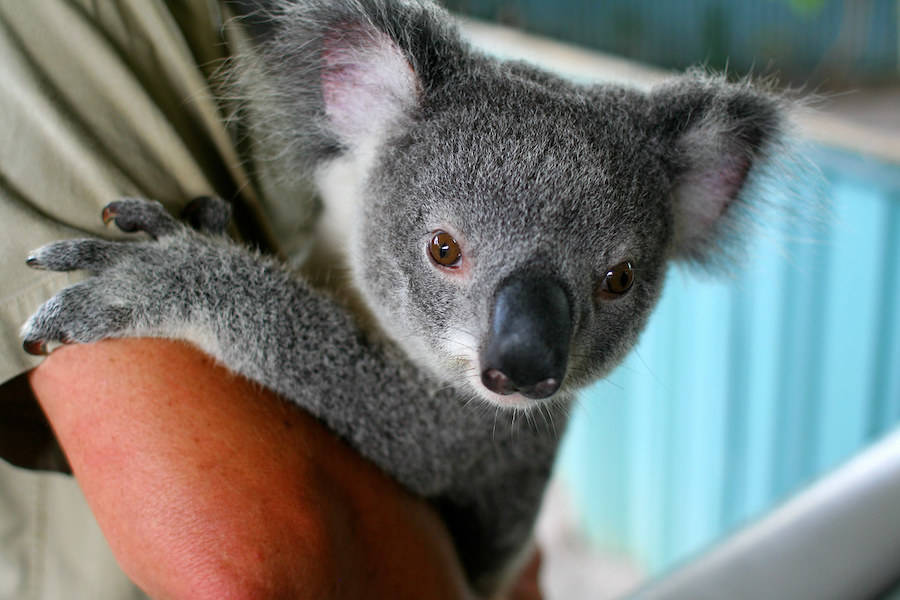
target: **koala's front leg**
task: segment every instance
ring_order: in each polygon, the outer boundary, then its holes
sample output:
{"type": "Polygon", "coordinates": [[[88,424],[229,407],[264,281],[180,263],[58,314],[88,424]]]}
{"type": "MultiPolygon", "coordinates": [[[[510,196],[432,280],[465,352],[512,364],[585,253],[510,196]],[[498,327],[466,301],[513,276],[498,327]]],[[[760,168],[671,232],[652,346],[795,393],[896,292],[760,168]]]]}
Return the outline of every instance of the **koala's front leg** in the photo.
{"type": "MultiPolygon", "coordinates": [[[[433,439],[431,430],[397,437],[398,430],[407,430],[435,384],[393,349],[367,341],[342,306],[295,278],[279,262],[230,241],[226,236],[198,232],[169,216],[159,203],[129,198],[109,205],[103,217],[126,231],[145,231],[150,240],[119,242],[91,239],[67,240],[49,244],[35,251],[27,263],[33,267],[61,271],[85,269],[94,276],[61,291],[39,308],[23,327],[24,348],[30,353],[46,353],[51,342],[73,343],[120,337],[163,337],[190,341],[236,373],[246,376],[306,409],[408,487],[426,496],[445,486],[446,471],[434,467],[445,450],[420,446],[422,439],[433,439]],[[397,454],[409,458],[397,462],[397,454]]],[[[189,218],[208,232],[222,232],[225,220],[213,199],[195,209],[189,218]]],[[[435,406],[449,405],[434,399],[435,406]]]]}

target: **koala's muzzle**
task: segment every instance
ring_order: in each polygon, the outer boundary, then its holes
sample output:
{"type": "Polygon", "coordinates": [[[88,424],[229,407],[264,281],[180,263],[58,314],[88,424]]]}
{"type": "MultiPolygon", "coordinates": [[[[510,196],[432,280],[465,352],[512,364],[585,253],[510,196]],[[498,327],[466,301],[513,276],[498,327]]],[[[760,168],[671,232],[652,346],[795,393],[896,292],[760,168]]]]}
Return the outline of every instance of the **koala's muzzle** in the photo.
{"type": "Polygon", "coordinates": [[[549,397],[558,390],[565,375],[572,327],[571,308],[567,294],[559,282],[545,275],[521,274],[505,280],[495,296],[489,337],[481,359],[482,383],[492,392],[505,395],[518,392],[527,397],[536,399],[549,397]]]}

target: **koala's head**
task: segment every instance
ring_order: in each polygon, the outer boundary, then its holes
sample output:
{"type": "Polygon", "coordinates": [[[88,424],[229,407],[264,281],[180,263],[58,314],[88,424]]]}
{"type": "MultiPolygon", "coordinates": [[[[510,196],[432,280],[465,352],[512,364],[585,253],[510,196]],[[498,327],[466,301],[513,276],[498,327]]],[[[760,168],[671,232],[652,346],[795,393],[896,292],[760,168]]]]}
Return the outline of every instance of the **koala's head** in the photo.
{"type": "MultiPolygon", "coordinates": [[[[303,71],[302,92],[286,96],[284,114],[292,115],[309,160],[328,203],[352,201],[359,210],[344,239],[355,282],[384,331],[414,360],[461,388],[501,406],[527,407],[568,393],[607,374],[633,345],[659,295],[669,260],[713,262],[732,226],[749,173],[769,152],[782,125],[780,100],[745,84],[733,84],[698,74],[684,76],[647,93],[602,86],[579,86],[517,63],[501,63],[468,50],[448,26],[445,15],[428,4],[371,2],[337,2],[312,14],[306,1],[290,21],[288,10],[268,54],[285,56],[283,67],[303,71]]],[[[298,76],[284,78],[299,90],[298,76]]]]}

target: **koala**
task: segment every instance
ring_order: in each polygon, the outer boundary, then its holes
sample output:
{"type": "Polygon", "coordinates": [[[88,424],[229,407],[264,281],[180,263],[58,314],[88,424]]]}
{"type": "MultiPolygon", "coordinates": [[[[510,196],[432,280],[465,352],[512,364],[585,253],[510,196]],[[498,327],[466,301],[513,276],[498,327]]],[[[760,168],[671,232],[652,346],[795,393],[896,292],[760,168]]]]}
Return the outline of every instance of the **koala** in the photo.
{"type": "Polygon", "coordinates": [[[89,271],[93,276],[64,290],[44,304],[22,328],[25,350],[45,354],[51,342],[80,343],[122,336],[172,337],[192,342],[233,371],[258,382],[309,412],[397,481],[433,504],[447,525],[473,589],[486,596],[499,592],[507,572],[528,541],[576,391],[608,374],[632,347],[659,296],[671,261],[710,266],[727,257],[751,203],[747,183],[776,152],[784,134],[788,102],[757,85],[691,72],[644,92],[611,85],[580,85],[518,62],[497,61],[466,45],[443,9],[423,0],[234,0],[230,5],[247,35],[248,49],[235,63],[234,80],[252,142],[253,162],[268,189],[288,192],[302,180],[312,181],[322,200],[323,246],[334,267],[347,270],[358,305],[311,285],[276,259],[242,246],[226,237],[227,204],[211,197],[191,204],[192,228],[147,199],[125,198],[106,206],[102,217],[125,231],[143,231],[144,237],[124,242],[89,239],[60,241],[36,250],[26,261],[34,268],[89,271]]]}

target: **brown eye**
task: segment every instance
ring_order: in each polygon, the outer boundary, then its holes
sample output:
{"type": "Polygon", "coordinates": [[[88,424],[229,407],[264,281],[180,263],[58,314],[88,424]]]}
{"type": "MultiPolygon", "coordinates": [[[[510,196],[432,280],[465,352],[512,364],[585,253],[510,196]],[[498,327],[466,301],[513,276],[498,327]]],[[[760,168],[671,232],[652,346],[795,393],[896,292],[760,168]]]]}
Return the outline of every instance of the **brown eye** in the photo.
{"type": "Polygon", "coordinates": [[[458,267],[461,260],[461,251],[457,242],[449,233],[440,230],[433,233],[429,246],[429,253],[433,261],[437,264],[443,267],[452,268],[458,267]]]}
{"type": "Polygon", "coordinates": [[[607,272],[602,281],[599,290],[600,296],[606,299],[614,299],[623,295],[629,291],[634,281],[634,274],[632,266],[630,262],[624,262],[615,266],[607,272]]]}

